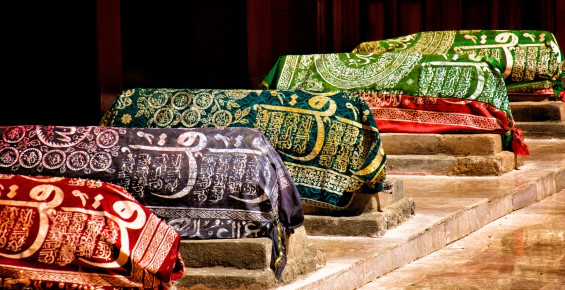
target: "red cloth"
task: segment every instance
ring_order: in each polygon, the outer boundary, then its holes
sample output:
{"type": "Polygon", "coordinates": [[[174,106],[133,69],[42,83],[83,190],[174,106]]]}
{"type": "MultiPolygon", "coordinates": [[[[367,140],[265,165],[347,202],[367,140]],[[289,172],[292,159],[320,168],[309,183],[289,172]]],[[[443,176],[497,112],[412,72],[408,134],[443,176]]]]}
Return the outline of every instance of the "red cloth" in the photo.
{"type": "Polygon", "coordinates": [[[478,133],[511,134],[512,141],[511,148],[515,154],[525,156],[529,155],[529,150],[521,135],[522,131],[514,127],[513,118],[508,118],[504,112],[487,103],[463,99],[449,98],[422,97],[396,94],[381,94],[363,93],[363,96],[376,120],[377,126],[380,133],[478,133]]]}
{"type": "Polygon", "coordinates": [[[120,287],[144,289],[166,289],[185,272],[179,252],[180,237],[176,232],[139,203],[121,187],[98,181],[75,178],[27,176],[19,175],[0,175],[0,268],[1,286],[29,286],[36,289],[54,287],[64,289],[114,289],[120,287]]]}

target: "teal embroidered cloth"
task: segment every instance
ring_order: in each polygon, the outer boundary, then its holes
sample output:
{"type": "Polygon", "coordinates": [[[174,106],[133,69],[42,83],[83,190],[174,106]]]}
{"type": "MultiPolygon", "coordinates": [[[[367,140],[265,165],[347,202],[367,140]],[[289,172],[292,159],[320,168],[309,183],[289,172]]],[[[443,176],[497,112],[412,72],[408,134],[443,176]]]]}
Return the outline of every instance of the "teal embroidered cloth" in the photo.
{"type": "Polygon", "coordinates": [[[129,127],[189,128],[194,127],[253,127],[258,129],[264,134],[280,156],[297,186],[302,202],[321,208],[347,208],[358,194],[375,193],[381,190],[386,174],[386,157],[374,118],[363,98],[356,94],[345,92],[319,92],[296,90],[241,90],[138,88],[122,92],[101,120],[100,126],[129,127]]]}

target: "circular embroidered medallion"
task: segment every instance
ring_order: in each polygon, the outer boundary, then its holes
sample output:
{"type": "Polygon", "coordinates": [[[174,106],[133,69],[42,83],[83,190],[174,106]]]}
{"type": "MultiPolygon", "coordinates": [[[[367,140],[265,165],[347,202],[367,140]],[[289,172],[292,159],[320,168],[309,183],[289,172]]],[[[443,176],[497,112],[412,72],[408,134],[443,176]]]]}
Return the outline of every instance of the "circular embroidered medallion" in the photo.
{"type": "Polygon", "coordinates": [[[67,161],[67,167],[71,169],[72,170],[77,171],[83,169],[88,165],[89,161],[89,154],[83,151],[75,151],[68,156],[67,161]]]}
{"type": "Polygon", "coordinates": [[[182,114],[180,118],[181,123],[185,126],[188,127],[192,127],[196,125],[200,120],[200,116],[201,117],[199,112],[195,110],[187,110],[182,113],[182,114]]]}
{"type": "Polygon", "coordinates": [[[39,149],[33,148],[28,148],[21,153],[19,159],[20,165],[26,168],[31,168],[36,166],[41,163],[42,154],[39,149]]]}
{"type": "Polygon", "coordinates": [[[25,135],[26,131],[24,127],[22,126],[13,126],[15,127],[10,127],[5,129],[3,133],[3,140],[9,143],[16,143],[22,140],[22,139],[25,135]]]}
{"type": "Polygon", "coordinates": [[[102,132],[96,137],[96,143],[99,147],[104,148],[108,148],[112,147],[118,143],[119,137],[117,132],[113,130],[106,130],[102,132]]]}
{"type": "Polygon", "coordinates": [[[97,171],[103,171],[109,168],[112,163],[112,159],[111,155],[107,152],[99,152],[95,154],[91,158],[90,162],[90,166],[92,170],[97,171]]]}
{"type": "Polygon", "coordinates": [[[50,169],[54,169],[58,168],[63,164],[64,164],[66,157],[65,153],[61,150],[56,149],[58,150],[52,150],[46,153],[43,157],[42,163],[44,167],[50,169]]]}
{"type": "Polygon", "coordinates": [[[18,153],[16,149],[11,147],[7,147],[0,150],[0,166],[5,167],[9,167],[14,165],[18,160],[18,153]]]}
{"type": "Polygon", "coordinates": [[[178,110],[182,110],[188,107],[190,101],[193,97],[193,95],[186,92],[177,92],[171,99],[171,104],[174,109],[178,110]]]}

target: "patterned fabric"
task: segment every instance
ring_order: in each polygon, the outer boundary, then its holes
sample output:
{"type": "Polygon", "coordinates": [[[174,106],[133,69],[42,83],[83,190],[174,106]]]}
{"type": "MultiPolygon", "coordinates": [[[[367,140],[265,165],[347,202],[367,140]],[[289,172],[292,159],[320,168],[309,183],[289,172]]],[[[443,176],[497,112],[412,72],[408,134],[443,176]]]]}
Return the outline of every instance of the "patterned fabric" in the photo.
{"type": "Polygon", "coordinates": [[[511,113],[506,86],[497,63],[492,59],[480,56],[449,54],[421,54],[399,53],[367,54],[351,53],[334,53],[332,54],[290,55],[280,57],[263,82],[263,87],[274,89],[295,89],[339,91],[351,91],[363,96],[375,116],[376,121],[381,132],[394,132],[399,133],[414,132],[414,128],[420,129],[419,133],[437,133],[484,132],[505,134],[504,138],[512,140],[506,143],[509,149],[520,155],[529,155],[528,149],[514,130],[514,120],[511,113]],[[456,113],[449,111],[454,107],[449,98],[459,103],[456,113]],[[419,106],[426,102],[435,104],[432,106],[419,106]],[[476,107],[489,107],[485,110],[475,110],[476,107]],[[431,111],[417,111],[426,108],[431,111]],[[474,113],[480,114],[475,118],[474,113]]]}
{"type": "Polygon", "coordinates": [[[386,158],[374,119],[365,101],[359,95],[343,92],[327,92],[321,93],[301,91],[275,90],[146,89],[147,88],[124,91],[117,99],[102,119],[101,126],[130,127],[253,127],[261,131],[280,155],[298,188],[303,203],[308,203],[322,208],[327,207],[346,208],[358,193],[375,193],[380,191],[385,177],[386,158]]]}
{"type": "Polygon", "coordinates": [[[250,128],[230,128],[226,129],[208,128],[175,129],[151,128],[117,128],[93,126],[76,127],[35,125],[0,127],[0,172],[33,175],[41,175],[88,178],[112,183],[124,187],[139,201],[178,232],[184,238],[199,239],[272,237],[278,274],[285,262],[285,245],[280,241],[279,232],[284,234],[301,225],[304,217],[298,192],[281,159],[260,131],[250,128]]]}
{"type": "Polygon", "coordinates": [[[115,289],[119,287],[134,289],[168,289],[176,279],[182,278],[184,267],[179,252],[180,236],[171,228],[122,188],[105,182],[76,178],[48,177],[0,174],[0,278],[0,285],[5,289],[56,289],[115,289]]]}
{"type": "Polygon", "coordinates": [[[424,132],[435,133],[441,133],[456,130],[460,132],[472,132],[476,131],[503,134],[510,130],[508,122],[504,113],[493,106],[482,102],[452,98],[440,98],[418,97],[403,95],[380,95],[376,96],[370,95],[367,100],[372,112],[379,123],[379,130],[383,133],[393,132],[416,133],[424,132]],[[411,126],[406,126],[406,122],[411,122],[411,126]]]}
{"type": "Polygon", "coordinates": [[[501,63],[503,70],[503,75],[508,85],[508,93],[524,93],[524,89],[534,93],[538,85],[535,81],[548,80],[552,83],[554,98],[564,89],[558,80],[565,77],[565,57],[561,51],[553,34],[547,31],[535,30],[449,30],[447,31],[430,31],[420,32],[392,39],[364,42],[358,45],[352,52],[357,53],[375,53],[398,52],[416,54],[472,54],[490,57],[501,63]],[[516,92],[511,84],[521,84],[516,92]],[[531,88],[526,84],[532,84],[531,88]]]}
{"type": "Polygon", "coordinates": [[[479,101],[493,105],[501,110],[511,119],[510,107],[508,103],[505,84],[499,71],[494,64],[482,57],[476,59],[466,55],[433,55],[388,53],[377,54],[332,53],[332,54],[294,55],[282,56],[263,82],[263,86],[272,89],[295,89],[357,91],[382,94],[399,94],[426,97],[443,97],[465,99],[479,101]]]}

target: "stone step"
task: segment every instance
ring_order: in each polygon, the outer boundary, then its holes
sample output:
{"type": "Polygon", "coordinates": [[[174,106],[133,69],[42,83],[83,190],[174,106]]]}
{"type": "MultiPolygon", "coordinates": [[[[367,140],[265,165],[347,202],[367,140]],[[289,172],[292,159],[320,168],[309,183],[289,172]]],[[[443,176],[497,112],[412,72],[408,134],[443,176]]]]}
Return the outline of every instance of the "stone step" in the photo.
{"type": "Polygon", "coordinates": [[[402,181],[397,179],[392,179],[388,178],[386,182],[385,189],[377,194],[368,195],[367,199],[360,198],[358,201],[363,203],[364,209],[361,214],[352,216],[306,215],[304,224],[309,236],[349,236],[380,237],[387,231],[413,216],[415,211],[415,204],[413,200],[408,198],[404,198],[402,181]]]}
{"type": "Polygon", "coordinates": [[[190,274],[187,274],[175,285],[177,290],[203,290],[236,289],[270,289],[276,286],[276,280],[275,278],[270,270],[251,270],[232,268],[217,267],[215,268],[187,268],[186,271],[190,274]]]}
{"type": "Polygon", "coordinates": [[[325,265],[325,254],[319,250],[311,249],[307,243],[306,228],[303,226],[296,229],[287,241],[287,263],[280,279],[277,280],[271,267],[271,252],[272,241],[268,238],[224,239],[190,240],[182,240],[180,249],[185,265],[185,275],[174,284],[179,289],[247,289],[251,286],[255,289],[270,289],[276,286],[291,282],[299,276],[313,271],[325,265]]]}
{"type": "Polygon", "coordinates": [[[380,133],[383,146],[387,156],[394,155],[438,155],[463,156],[487,156],[494,155],[503,151],[502,139],[499,134],[429,134],[407,133],[380,133]]]}
{"type": "Polygon", "coordinates": [[[523,136],[527,138],[554,138],[565,139],[565,121],[555,121],[553,122],[549,121],[544,122],[516,122],[516,127],[523,130],[523,136]]]}
{"type": "Polygon", "coordinates": [[[387,173],[401,175],[437,175],[460,176],[499,176],[519,167],[523,164],[524,158],[515,156],[512,152],[503,150],[502,139],[499,134],[427,134],[405,133],[381,133],[382,145],[387,155],[387,173]]]}
{"type": "Polygon", "coordinates": [[[493,155],[483,156],[461,156],[439,155],[387,155],[387,173],[398,175],[435,175],[458,176],[499,176],[518,168],[523,164],[524,158],[520,156],[515,156],[514,152],[504,151],[493,155]]]}
{"type": "Polygon", "coordinates": [[[409,198],[405,198],[388,206],[381,211],[367,212],[357,216],[330,217],[326,216],[319,216],[311,215],[306,217],[305,222],[305,226],[309,231],[309,236],[340,236],[363,237],[381,237],[389,230],[397,226],[403,222],[411,218],[415,213],[415,203],[413,199],[409,198]]]}
{"type": "MultiPolygon", "coordinates": [[[[526,207],[565,189],[565,173],[564,152],[565,140],[530,140],[532,154],[521,169],[500,177],[395,176],[387,174],[387,177],[402,179],[405,197],[415,198],[417,206],[416,215],[379,238],[359,237],[309,236],[309,245],[326,253],[326,266],[316,271],[298,278],[293,282],[276,290],[315,290],[338,289],[342,290],[365,289],[393,289],[364,286],[398,268],[408,266],[412,262],[435,251],[445,247],[490,223],[518,209],[526,207]]],[[[425,272],[421,272],[424,283],[413,284],[410,289],[429,286],[430,276],[425,272]]],[[[455,289],[460,284],[454,283],[450,289],[455,289]]],[[[516,225],[517,231],[524,228],[520,225],[516,225]]]]}
{"type": "Polygon", "coordinates": [[[218,266],[252,270],[259,269],[266,269],[270,267],[271,259],[271,249],[272,243],[269,238],[244,238],[240,239],[217,239],[195,240],[182,240],[180,250],[186,267],[193,268],[197,268],[214,267],[218,266]],[[241,255],[241,253],[253,253],[253,255],[241,255]]]}
{"type": "Polygon", "coordinates": [[[294,234],[289,237],[287,244],[287,264],[280,279],[276,279],[270,265],[272,261],[271,251],[272,241],[268,238],[230,239],[182,240],[180,251],[186,267],[185,276],[178,281],[176,285],[177,289],[269,289],[292,282],[299,276],[316,270],[325,265],[325,253],[310,248],[307,242],[307,237],[313,235],[324,235],[380,237],[389,229],[393,228],[414,215],[415,209],[415,201],[410,198],[404,198],[403,191],[403,182],[398,179],[387,179],[384,190],[376,194],[368,195],[368,198],[357,199],[356,202],[365,201],[363,214],[345,217],[313,215],[305,215],[305,221],[303,226],[295,230],[294,234]]]}
{"type": "Polygon", "coordinates": [[[523,136],[527,138],[565,138],[565,102],[559,101],[549,101],[545,100],[540,102],[532,101],[510,102],[510,104],[513,116],[516,122],[515,126],[523,131],[523,136]]]}
{"type": "MultiPolygon", "coordinates": [[[[527,101],[522,102],[510,102],[510,105],[513,117],[516,122],[541,122],[550,121],[565,122],[565,103],[561,101],[545,101],[539,102],[527,101]]],[[[518,128],[523,129],[518,126],[518,128]]]]}

